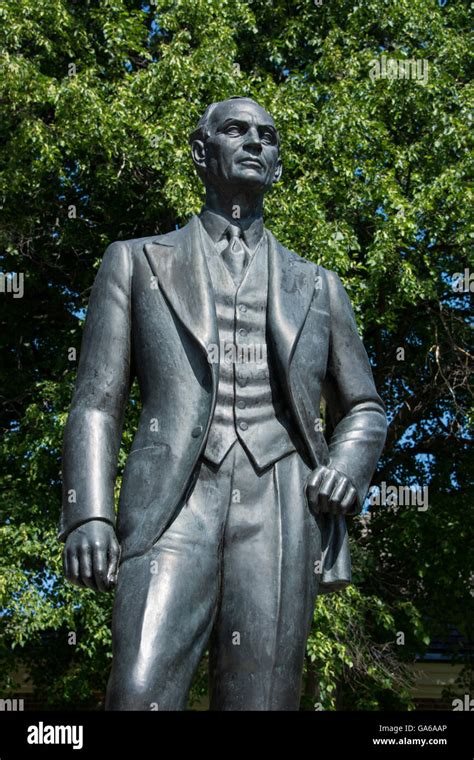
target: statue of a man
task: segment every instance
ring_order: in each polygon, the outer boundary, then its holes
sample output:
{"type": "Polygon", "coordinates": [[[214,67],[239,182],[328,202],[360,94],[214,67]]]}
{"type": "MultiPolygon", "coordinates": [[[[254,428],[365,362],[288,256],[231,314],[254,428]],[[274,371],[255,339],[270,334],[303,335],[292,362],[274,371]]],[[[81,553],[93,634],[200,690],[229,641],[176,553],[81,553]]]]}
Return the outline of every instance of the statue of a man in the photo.
{"type": "Polygon", "coordinates": [[[193,161],[206,190],[205,206],[181,229],[166,234],[112,243],[107,249],[91,292],[73,401],[66,428],[63,461],[64,501],[59,538],[64,542],[64,569],[70,582],[103,591],[116,585],[113,619],[113,663],[106,698],[106,710],[184,710],[192,679],[203,653],[209,648],[210,708],[221,710],[298,710],[303,662],[317,594],[344,588],[351,579],[346,517],[360,512],[386,436],[386,417],[347,295],[337,275],[285,249],[263,224],[263,196],[282,175],[279,136],[272,117],[251,98],[237,97],[209,105],[190,138],[193,161]],[[133,378],[137,376],[141,395],[141,417],[124,472],[116,526],[113,492],[125,409],[133,378]],[[326,402],[324,424],[319,410],[322,398],[326,402]]]}

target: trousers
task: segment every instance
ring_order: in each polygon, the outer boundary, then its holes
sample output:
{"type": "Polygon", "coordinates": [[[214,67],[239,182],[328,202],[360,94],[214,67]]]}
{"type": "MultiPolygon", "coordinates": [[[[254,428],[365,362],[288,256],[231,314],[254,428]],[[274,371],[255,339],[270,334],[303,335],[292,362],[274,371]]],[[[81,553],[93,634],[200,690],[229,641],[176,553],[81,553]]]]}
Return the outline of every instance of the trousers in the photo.
{"type": "Polygon", "coordinates": [[[202,459],[197,466],[193,487],[170,526],[146,554],[126,559],[119,568],[112,620],[113,661],[106,694],[106,710],[186,710],[189,689],[202,655],[209,649],[209,705],[211,710],[298,710],[304,657],[319,584],[315,566],[321,559],[321,533],[306,501],[305,486],[310,469],[297,451],[288,454],[261,473],[257,471],[238,439],[218,467],[202,459]]]}

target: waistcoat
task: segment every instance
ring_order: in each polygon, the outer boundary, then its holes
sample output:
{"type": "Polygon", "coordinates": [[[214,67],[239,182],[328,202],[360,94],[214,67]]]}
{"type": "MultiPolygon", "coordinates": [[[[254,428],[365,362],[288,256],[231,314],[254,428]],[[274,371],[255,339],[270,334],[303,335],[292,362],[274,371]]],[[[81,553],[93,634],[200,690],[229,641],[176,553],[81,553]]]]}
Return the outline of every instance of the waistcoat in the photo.
{"type": "Polygon", "coordinates": [[[265,468],[296,448],[294,427],[272,366],[271,357],[267,355],[266,320],[268,285],[268,253],[265,233],[253,254],[239,285],[235,284],[225,262],[205,230],[201,229],[201,235],[214,293],[220,347],[213,347],[209,352],[210,361],[219,360],[219,378],[216,405],[203,457],[219,465],[238,437],[257,468],[265,468]]]}

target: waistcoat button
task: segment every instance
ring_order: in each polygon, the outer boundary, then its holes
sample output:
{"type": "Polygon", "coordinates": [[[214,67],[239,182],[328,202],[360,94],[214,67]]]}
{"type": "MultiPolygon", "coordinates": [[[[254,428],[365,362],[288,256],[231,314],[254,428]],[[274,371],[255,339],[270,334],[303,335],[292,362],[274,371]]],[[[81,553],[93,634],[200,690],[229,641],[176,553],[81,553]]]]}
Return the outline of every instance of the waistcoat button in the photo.
{"type": "Polygon", "coordinates": [[[245,430],[244,431],[248,429],[248,424],[246,422],[242,421],[238,423],[241,430],[245,430]]]}
{"type": "Polygon", "coordinates": [[[193,438],[196,438],[200,436],[203,430],[203,427],[200,425],[193,429],[191,434],[193,438]]]}

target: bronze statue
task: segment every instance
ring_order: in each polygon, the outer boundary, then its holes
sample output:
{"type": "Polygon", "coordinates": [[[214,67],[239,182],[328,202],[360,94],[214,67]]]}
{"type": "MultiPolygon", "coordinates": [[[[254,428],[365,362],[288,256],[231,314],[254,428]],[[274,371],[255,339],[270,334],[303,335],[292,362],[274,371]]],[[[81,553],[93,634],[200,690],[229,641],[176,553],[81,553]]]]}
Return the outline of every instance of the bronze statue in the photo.
{"type": "Polygon", "coordinates": [[[116,586],[113,620],[113,663],[106,696],[106,710],[178,710],[186,708],[188,691],[202,654],[209,648],[210,709],[224,710],[298,710],[303,662],[316,595],[345,587],[351,579],[346,517],[360,512],[386,436],[385,407],[375,389],[370,364],[358,333],[350,302],[338,276],[284,248],[263,224],[263,196],[281,176],[279,135],[271,116],[251,98],[240,97],[209,105],[190,138],[193,161],[206,189],[205,207],[181,229],[166,234],[112,243],[107,249],[91,292],[73,401],[66,428],[63,457],[64,500],[59,538],[64,542],[64,569],[70,582],[103,591],[116,586]],[[114,486],[124,413],[133,377],[138,377],[142,404],[140,420],[123,476],[117,524],[114,507],[114,486]],[[326,402],[325,430],[320,418],[321,398],[326,402]]]}

